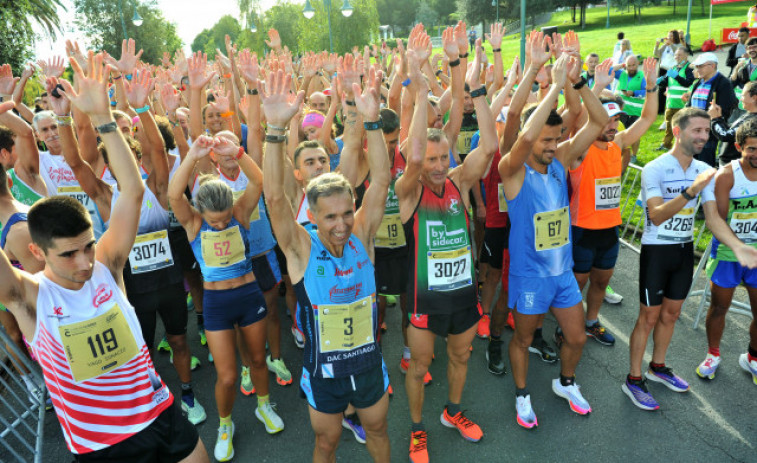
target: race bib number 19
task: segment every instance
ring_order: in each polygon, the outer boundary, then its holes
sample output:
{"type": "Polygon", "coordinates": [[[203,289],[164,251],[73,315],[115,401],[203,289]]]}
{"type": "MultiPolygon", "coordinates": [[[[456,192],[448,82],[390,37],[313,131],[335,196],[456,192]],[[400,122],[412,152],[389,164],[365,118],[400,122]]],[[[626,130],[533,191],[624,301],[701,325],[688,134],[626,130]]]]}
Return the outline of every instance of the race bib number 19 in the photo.
{"type": "Polygon", "coordinates": [[[92,319],[66,325],[59,326],[59,332],[67,359],[75,381],[80,382],[94,378],[107,373],[126,364],[137,355],[139,351],[133,334],[123,313],[118,305],[114,305],[109,311],[92,319]]]}
{"type": "Polygon", "coordinates": [[[320,345],[321,352],[325,352],[351,350],[362,346],[374,342],[373,309],[373,300],[371,295],[349,304],[338,305],[332,304],[318,306],[318,318],[320,345]]]}
{"type": "Polygon", "coordinates": [[[385,214],[375,236],[375,246],[381,248],[396,248],[404,246],[406,243],[404,231],[399,214],[385,214]]]}

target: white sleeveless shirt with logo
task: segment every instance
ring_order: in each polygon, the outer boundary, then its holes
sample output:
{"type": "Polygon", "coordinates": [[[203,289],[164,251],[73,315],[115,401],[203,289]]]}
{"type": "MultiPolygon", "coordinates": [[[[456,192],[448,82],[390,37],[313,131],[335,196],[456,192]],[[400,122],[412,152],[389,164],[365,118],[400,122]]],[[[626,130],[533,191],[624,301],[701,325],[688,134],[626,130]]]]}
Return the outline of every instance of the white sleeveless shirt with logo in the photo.
{"type": "Polygon", "coordinates": [[[172,395],[155,370],[146,345],[134,310],[105,265],[96,260],[92,276],[80,290],[68,290],[51,281],[41,272],[35,275],[39,282],[39,291],[37,299],[37,324],[31,347],[38,360],[68,447],[73,454],[81,454],[97,451],[123,441],[149,426],[173,401],[172,395]]]}

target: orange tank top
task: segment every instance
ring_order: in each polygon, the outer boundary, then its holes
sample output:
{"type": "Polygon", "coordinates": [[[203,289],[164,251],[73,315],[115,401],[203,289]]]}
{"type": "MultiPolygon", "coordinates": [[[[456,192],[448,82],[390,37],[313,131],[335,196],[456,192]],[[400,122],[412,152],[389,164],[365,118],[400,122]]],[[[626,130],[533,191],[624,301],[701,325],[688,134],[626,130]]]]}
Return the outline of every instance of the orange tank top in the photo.
{"type": "Polygon", "coordinates": [[[582,228],[595,230],[611,228],[621,224],[620,203],[622,163],[622,153],[620,147],[613,142],[609,142],[606,150],[601,149],[592,144],[589,148],[580,166],[574,170],[570,170],[570,179],[572,192],[570,200],[570,206],[571,224],[582,228]]]}

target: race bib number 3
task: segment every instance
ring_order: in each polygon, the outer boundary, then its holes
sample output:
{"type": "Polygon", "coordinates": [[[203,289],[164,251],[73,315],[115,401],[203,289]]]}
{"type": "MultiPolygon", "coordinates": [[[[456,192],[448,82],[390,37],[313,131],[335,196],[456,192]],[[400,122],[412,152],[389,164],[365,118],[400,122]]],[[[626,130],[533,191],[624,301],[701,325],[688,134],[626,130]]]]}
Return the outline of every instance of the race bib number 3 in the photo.
{"type": "Polygon", "coordinates": [[[318,306],[318,316],[320,347],[321,352],[327,352],[351,350],[365,345],[374,342],[373,307],[373,296],[368,296],[350,304],[339,305],[333,304],[318,306]]]}
{"type": "Polygon", "coordinates": [[[382,248],[396,248],[405,246],[406,242],[404,231],[399,214],[394,214],[386,215],[385,213],[375,238],[375,246],[382,248]]]}
{"type": "Polygon", "coordinates": [[[615,177],[613,178],[601,178],[595,179],[595,210],[600,210],[615,209],[619,208],[621,192],[620,177],[615,177]]]}
{"type": "Polygon", "coordinates": [[[63,195],[71,197],[81,203],[87,210],[90,215],[96,215],[97,213],[96,208],[94,203],[88,195],[84,192],[80,186],[60,186],[57,190],[57,195],[63,195]]]}
{"type": "Polygon", "coordinates": [[[570,224],[569,219],[568,206],[560,209],[552,211],[548,211],[535,214],[533,219],[534,225],[535,247],[536,251],[543,251],[558,248],[563,246],[569,244],[569,228],[570,224]]]}
{"type": "Polygon", "coordinates": [[[736,236],[746,244],[757,243],[757,212],[745,213],[747,212],[734,212],[731,217],[730,226],[736,236]]]}
{"type": "Polygon", "coordinates": [[[203,231],[201,241],[202,255],[206,265],[209,267],[227,267],[242,262],[245,258],[245,248],[239,225],[234,227],[220,231],[203,231]]]}
{"type": "Polygon", "coordinates": [[[676,242],[687,242],[693,240],[694,208],[685,208],[659,226],[657,230],[657,239],[676,242]]]}
{"type": "Polygon", "coordinates": [[[472,284],[471,253],[471,248],[468,246],[452,251],[432,251],[428,252],[428,289],[432,291],[449,291],[472,284]]]}
{"type": "Polygon", "coordinates": [[[166,230],[162,230],[153,233],[143,234],[136,237],[135,242],[129,255],[129,261],[133,275],[134,274],[144,273],[169,267],[173,264],[173,258],[166,230]]]}
{"type": "Polygon", "coordinates": [[[499,212],[508,212],[508,209],[506,199],[504,192],[504,187],[502,183],[498,183],[498,198],[499,212]]]}
{"type": "Polygon", "coordinates": [[[116,369],[126,364],[137,355],[139,351],[133,334],[123,313],[118,305],[114,305],[109,311],[92,319],[59,327],[59,331],[67,359],[75,381],[80,382],[100,376],[116,369]]]}

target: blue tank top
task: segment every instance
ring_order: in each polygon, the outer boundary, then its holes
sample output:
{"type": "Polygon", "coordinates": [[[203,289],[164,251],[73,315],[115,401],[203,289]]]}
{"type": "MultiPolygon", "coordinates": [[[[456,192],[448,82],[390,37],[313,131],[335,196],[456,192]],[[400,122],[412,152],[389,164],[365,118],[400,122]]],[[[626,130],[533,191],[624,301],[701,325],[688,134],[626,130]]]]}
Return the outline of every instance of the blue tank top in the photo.
{"type": "Polygon", "coordinates": [[[297,297],[299,314],[297,320],[305,336],[305,342],[303,366],[313,377],[328,378],[337,378],[360,374],[381,364],[382,359],[377,340],[378,316],[376,298],[374,267],[360,240],[353,234],[344,248],[342,257],[335,257],[324,247],[317,235],[317,231],[310,231],[311,245],[309,260],[303,279],[294,285],[297,297]]]}
{"type": "Polygon", "coordinates": [[[541,174],[526,164],[526,171],[523,185],[517,196],[507,202],[511,226],[510,235],[510,250],[511,262],[516,263],[510,266],[510,275],[526,277],[543,277],[556,276],[572,270],[573,265],[567,181],[565,169],[556,158],[548,167],[546,174],[541,174]]]}
{"type": "Polygon", "coordinates": [[[2,230],[0,233],[0,249],[4,249],[7,240],[7,236],[9,231],[13,225],[19,222],[27,221],[27,214],[25,213],[18,212],[11,215],[8,220],[3,226],[2,230]]]}
{"type": "MultiPolygon", "coordinates": [[[[262,193],[258,202],[258,206],[251,215],[250,220],[250,225],[248,234],[251,250],[253,256],[262,254],[274,248],[276,244],[267,214],[265,202],[262,193]]],[[[236,178],[232,179],[228,177],[219,171],[219,179],[230,187],[233,191],[235,200],[244,193],[249,181],[243,172],[240,170],[236,178]]]]}
{"type": "Polygon", "coordinates": [[[242,276],[252,272],[252,258],[247,231],[233,216],[228,226],[223,230],[216,230],[203,220],[200,231],[191,243],[192,250],[199,265],[205,281],[222,281],[242,276]]]}

